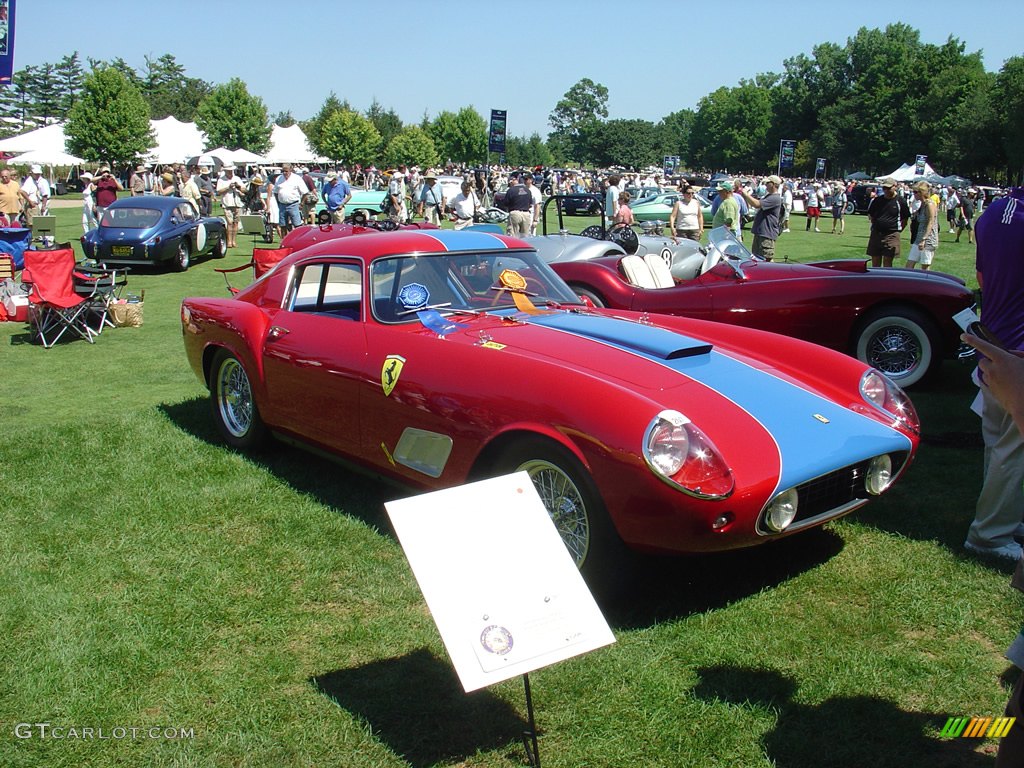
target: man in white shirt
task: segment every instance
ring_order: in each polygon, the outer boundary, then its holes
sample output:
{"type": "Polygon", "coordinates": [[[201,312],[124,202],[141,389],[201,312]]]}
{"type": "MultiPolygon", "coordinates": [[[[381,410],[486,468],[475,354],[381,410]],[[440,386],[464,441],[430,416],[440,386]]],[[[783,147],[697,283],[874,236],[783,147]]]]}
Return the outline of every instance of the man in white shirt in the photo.
{"type": "Polygon", "coordinates": [[[293,173],[293,165],[285,162],[282,166],[282,172],[271,186],[267,195],[274,195],[278,204],[280,225],[286,233],[302,224],[301,214],[299,204],[302,197],[308,190],[306,184],[301,175],[293,173]]]}
{"type": "Polygon", "coordinates": [[[455,217],[454,230],[461,230],[473,224],[475,214],[480,206],[479,200],[473,190],[471,182],[463,181],[460,194],[456,195],[451,202],[455,217]]]}
{"type": "Polygon", "coordinates": [[[30,175],[26,178],[21,187],[26,197],[25,217],[26,221],[26,226],[31,227],[34,215],[47,215],[50,192],[50,187],[46,179],[42,177],[40,165],[32,165],[30,175]]]}
{"type": "Polygon", "coordinates": [[[527,170],[523,175],[524,184],[530,191],[533,200],[532,211],[532,219],[529,230],[529,236],[536,236],[537,232],[537,227],[541,214],[542,194],[539,188],[535,185],[533,174],[527,170]]]}

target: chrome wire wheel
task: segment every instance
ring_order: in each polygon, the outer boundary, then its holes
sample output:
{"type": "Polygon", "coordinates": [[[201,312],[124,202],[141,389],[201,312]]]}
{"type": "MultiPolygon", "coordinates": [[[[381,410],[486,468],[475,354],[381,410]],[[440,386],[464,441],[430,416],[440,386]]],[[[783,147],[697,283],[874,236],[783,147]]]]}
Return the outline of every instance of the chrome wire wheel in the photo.
{"type": "Polygon", "coordinates": [[[571,477],[559,466],[541,459],[532,459],[521,464],[517,469],[528,473],[560,536],[577,566],[582,567],[589,553],[591,538],[591,525],[584,496],[571,477]]]}
{"type": "Polygon", "coordinates": [[[216,400],[218,411],[225,429],[234,437],[243,438],[247,436],[253,424],[253,402],[250,382],[242,366],[237,359],[230,357],[225,360],[218,370],[216,382],[216,400]]]}

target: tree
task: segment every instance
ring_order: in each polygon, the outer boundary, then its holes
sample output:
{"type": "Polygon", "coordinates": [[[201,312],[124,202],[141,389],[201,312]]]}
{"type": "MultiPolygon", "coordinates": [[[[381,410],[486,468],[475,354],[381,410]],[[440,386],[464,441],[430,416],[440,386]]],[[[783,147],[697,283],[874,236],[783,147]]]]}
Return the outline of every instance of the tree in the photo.
{"type": "Polygon", "coordinates": [[[61,107],[62,96],[55,66],[46,62],[38,67],[31,85],[33,92],[33,110],[35,118],[41,123],[48,124],[63,116],[61,107]]]}
{"type": "Polygon", "coordinates": [[[150,128],[147,104],[136,86],[130,83],[118,69],[108,65],[95,70],[84,77],[81,96],[69,112],[65,127],[68,151],[89,160],[129,165],[148,152],[155,142],[150,128]]]}
{"type": "Polygon", "coordinates": [[[165,54],[157,59],[145,58],[146,72],[140,83],[140,88],[150,107],[150,114],[153,119],[162,119],[171,115],[184,122],[194,120],[199,106],[202,102],[213,90],[213,85],[200,79],[188,77],[183,66],[178,63],[173,55],[165,54]]]}
{"type": "Polygon", "coordinates": [[[1024,147],[1020,140],[1020,126],[1024,116],[1024,57],[1017,56],[1007,59],[994,81],[992,103],[996,105],[999,127],[999,132],[1007,165],[1007,178],[1012,183],[1021,183],[1024,178],[1024,147]]]}
{"type": "Polygon", "coordinates": [[[274,125],[285,128],[289,127],[295,124],[296,122],[290,110],[286,111],[279,111],[273,119],[274,125]]]}
{"type": "Polygon", "coordinates": [[[412,165],[418,165],[422,168],[428,168],[438,165],[439,157],[433,141],[425,130],[418,126],[412,126],[404,129],[392,140],[385,153],[385,162],[390,167],[394,167],[401,163],[412,165]]]}
{"type": "Polygon", "coordinates": [[[658,135],[654,124],[649,121],[636,119],[632,120],[614,120],[602,123],[591,142],[596,162],[601,166],[621,165],[634,169],[638,169],[659,163],[658,135]]]}
{"type": "Polygon", "coordinates": [[[595,83],[588,78],[583,78],[570,88],[563,96],[549,116],[549,123],[554,130],[549,138],[566,156],[583,163],[590,159],[591,151],[586,142],[588,136],[594,135],[595,126],[608,116],[607,104],[608,98],[608,90],[605,86],[595,83]]]}
{"type": "Polygon", "coordinates": [[[5,93],[4,116],[15,118],[20,122],[21,130],[25,130],[33,121],[33,83],[35,79],[36,68],[31,65],[22,68],[14,73],[10,89],[2,89],[5,93]]]}
{"type": "Polygon", "coordinates": [[[325,124],[334,114],[344,109],[351,109],[348,105],[347,101],[343,103],[337,97],[333,90],[325,100],[318,113],[308,121],[300,122],[300,126],[306,136],[311,148],[317,154],[329,156],[321,144],[321,135],[325,124]]]}
{"type": "Polygon", "coordinates": [[[768,146],[768,136],[772,115],[772,104],[767,88],[752,82],[742,80],[739,86],[732,88],[722,87],[700,100],[691,135],[691,155],[694,163],[707,168],[741,170],[764,170],[772,153],[768,146]]]}
{"type": "Polygon", "coordinates": [[[467,163],[480,162],[486,158],[487,144],[487,125],[482,117],[471,107],[465,107],[457,113],[443,111],[432,122],[428,131],[443,162],[467,163]]]}
{"type": "Polygon", "coordinates": [[[224,146],[233,149],[243,148],[259,154],[269,150],[271,130],[266,107],[261,98],[249,94],[245,84],[240,78],[233,78],[226,84],[216,86],[198,107],[195,118],[197,127],[206,133],[208,147],[224,146]]]}
{"type": "Polygon", "coordinates": [[[683,109],[665,116],[657,125],[659,152],[660,156],[679,156],[684,166],[690,163],[689,143],[690,135],[696,114],[693,110],[683,109]]]}
{"type": "Polygon", "coordinates": [[[62,118],[66,117],[67,113],[73,105],[82,87],[83,73],[77,50],[70,55],[64,56],[55,67],[55,72],[59,90],[59,113],[62,118]]]}
{"type": "Polygon", "coordinates": [[[351,164],[368,164],[377,158],[381,143],[380,133],[368,119],[351,109],[342,109],[333,113],[323,125],[319,139],[319,152],[335,161],[351,164]]]}
{"type": "Polygon", "coordinates": [[[539,166],[537,165],[550,166],[554,164],[554,158],[550,150],[538,133],[533,133],[527,140],[522,137],[507,137],[505,157],[506,163],[512,166],[522,167],[539,166]]]}
{"type": "Polygon", "coordinates": [[[384,110],[383,106],[375,99],[367,111],[366,116],[373,124],[381,135],[382,141],[382,147],[386,148],[394,137],[402,131],[403,124],[396,112],[392,109],[384,110]]]}

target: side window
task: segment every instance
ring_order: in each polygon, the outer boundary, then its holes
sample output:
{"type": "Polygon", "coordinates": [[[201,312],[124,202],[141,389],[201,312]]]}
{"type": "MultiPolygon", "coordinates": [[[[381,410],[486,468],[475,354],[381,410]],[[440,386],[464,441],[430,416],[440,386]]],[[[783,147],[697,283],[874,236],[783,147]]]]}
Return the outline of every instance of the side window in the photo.
{"type": "Polygon", "coordinates": [[[196,218],[195,213],[191,205],[186,203],[178,206],[175,211],[178,218],[182,221],[190,221],[196,218]]]}
{"type": "Polygon", "coordinates": [[[362,285],[362,269],[360,264],[330,263],[315,263],[304,266],[295,281],[290,310],[297,312],[312,312],[328,314],[345,319],[358,320],[361,315],[362,285]]]}

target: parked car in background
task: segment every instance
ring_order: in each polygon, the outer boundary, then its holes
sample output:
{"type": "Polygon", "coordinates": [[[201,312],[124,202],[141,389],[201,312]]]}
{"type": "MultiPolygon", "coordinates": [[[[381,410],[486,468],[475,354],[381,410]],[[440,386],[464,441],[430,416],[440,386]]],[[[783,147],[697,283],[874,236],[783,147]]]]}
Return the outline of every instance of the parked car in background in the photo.
{"type": "Polygon", "coordinates": [[[180,309],[187,362],[209,390],[213,420],[226,443],[239,449],[256,449],[273,434],[419,490],[432,490],[520,470],[529,475],[571,556],[593,587],[617,582],[625,550],[644,552],[711,552],[760,545],[843,516],[890,488],[910,462],[919,442],[919,424],[911,402],[893,382],[858,361],[805,342],[726,324],[586,307],[523,240],[480,232],[393,232],[321,242],[289,255],[266,275],[231,298],[185,298],[180,309]]]}
{"type": "Polygon", "coordinates": [[[604,254],[591,259],[553,262],[551,267],[577,292],[597,306],[680,315],[767,330],[810,341],[848,354],[881,371],[902,386],[912,386],[937,371],[943,360],[958,355],[960,330],[951,316],[974,304],[974,295],[960,279],[950,275],[897,268],[869,268],[863,258],[801,263],[767,262],[756,258],[729,230],[722,226],[708,233],[709,245],[702,249],[689,240],[659,267],[656,260],[627,261],[624,255],[604,254]]]}
{"type": "Polygon", "coordinates": [[[185,271],[196,257],[209,254],[217,258],[225,257],[227,249],[225,220],[219,217],[200,217],[187,200],[178,197],[148,196],[119,198],[105,209],[96,229],[91,230],[80,237],[85,257],[111,265],[167,264],[177,271],[185,271]]]}
{"type": "MultiPolygon", "coordinates": [[[[679,199],[681,194],[677,191],[672,191],[658,194],[630,202],[630,207],[633,212],[636,221],[662,221],[667,223],[670,219],[672,208],[679,199]]],[[[711,202],[699,191],[696,196],[701,205],[706,227],[710,225],[712,216],[711,209],[711,202]]]]}

